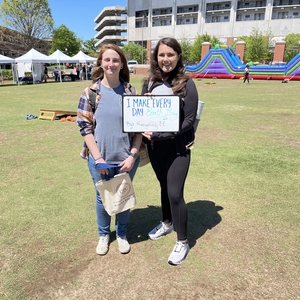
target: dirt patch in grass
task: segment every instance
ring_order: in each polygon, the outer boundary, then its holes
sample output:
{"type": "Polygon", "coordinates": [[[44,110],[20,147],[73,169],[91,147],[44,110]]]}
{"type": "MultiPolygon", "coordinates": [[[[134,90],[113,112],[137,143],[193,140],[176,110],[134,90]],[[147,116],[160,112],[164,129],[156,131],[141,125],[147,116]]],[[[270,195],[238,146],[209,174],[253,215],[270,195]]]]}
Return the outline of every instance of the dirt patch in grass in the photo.
{"type": "MultiPolygon", "coordinates": [[[[74,252],[68,260],[59,261],[45,269],[38,280],[33,283],[23,284],[27,295],[33,299],[92,300],[121,299],[150,300],[162,299],[241,300],[268,299],[273,300],[300,299],[298,276],[300,263],[300,254],[298,250],[297,241],[288,241],[289,232],[283,232],[277,227],[270,224],[261,224],[235,217],[229,204],[224,210],[220,207],[214,206],[212,201],[199,200],[188,204],[190,214],[189,227],[189,237],[191,249],[183,264],[175,267],[168,264],[167,260],[177,237],[174,232],[156,241],[147,240],[148,225],[146,220],[133,220],[133,224],[140,223],[140,228],[131,228],[128,239],[131,244],[131,252],[126,255],[120,254],[113,233],[108,254],[104,256],[100,256],[95,253],[97,239],[88,241],[82,248],[74,252]],[[284,246],[289,243],[288,249],[284,246]]],[[[150,210],[155,214],[159,211],[155,210],[150,210]]],[[[142,209],[137,213],[141,215],[142,209]]]]}
{"type": "Polygon", "coordinates": [[[116,240],[111,243],[109,253],[105,256],[97,256],[94,251],[97,241],[92,242],[74,255],[74,261],[63,261],[50,268],[51,272],[45,273],[35,285],[48,285],[47,294],[44,289],[32,288],[28,289],[29,294],[41,299],[81,299],[85,300],[112,299],[198,299],[206,300],[219,299],[249,300],[254,299],[300,299],[298,294],[299,286],[298,278],[299,256],[295,249],[287,253],[283,251],[279,257],[276,253],[282,252],[278,248],[274,248],[272,241],[280,236],[280,232],[273,232],[251,223],[237,224],[228,219],[207,232],[193,246],[185,262],[180,266],[176,267],[168,265],[167,260],[175,234],[171,234],[158,241],[144,241],[132,244],[132,251],[126,255],[122,255],[118,252],[116,240]],[[76,261],[83,261],[79,265],[76,261]]]}
{"type": "Polygon", "coordinates": [[[232,133],[231,131],[222,128],[202,127],[197,131],[196,136],[196,144],[198,140],[200,144],[202,142],[200,141],[211,142],[215,142],[227,140],[232,133]]]}
{"type": "MultiPolygon", "coordinates": [[[[92,253],[91,249],[93,248],[92,242],[91,244],[85,244],[82,248],[75,251],[70,256],[70,258],[65,258],[61,260],[56,261],[50,265],[44,265],[40,270],[40,274],[36,280],[32,281],[26,281],[20,282],[21,290],[23,290],[25,294],[34,299],[55,299],[52,297],[56,295],[49,295],[49,291],[59,288],[59,290],[63,290],[65,286],[72,284],[77,277],[87,269],[90,263],[95,257],[92,253]]],[[[42,251],[42,245],[38,245],[34,244],[30,249],[28,248],[29,254],[31,250],[33,254],[42,251]]]]}

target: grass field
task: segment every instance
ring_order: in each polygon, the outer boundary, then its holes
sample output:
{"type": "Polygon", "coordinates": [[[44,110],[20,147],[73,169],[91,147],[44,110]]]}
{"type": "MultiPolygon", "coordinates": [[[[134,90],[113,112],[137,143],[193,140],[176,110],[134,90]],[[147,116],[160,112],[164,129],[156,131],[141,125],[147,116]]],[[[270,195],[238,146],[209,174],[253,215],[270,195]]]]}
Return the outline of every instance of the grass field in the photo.
{"type": "MultiPolygon", "coordinates": [[[[52,83],[20,86],[0,85],[1,152],[0,157],[1,170],[0,191],[0,299],[133,299],[138,300],[161,299],[242,300],[258,299],[287,300],[300,299],[300,285],[298,276],[300,271],[300,184],[300,83],[291,81],[286,84],[276,81],[251,81],[248,85],[239,80],[205,80],[195,80],[201,101],[205,103],[197,133],[195,146],[192,152],[192,162],[186,184],[185,196],[189,212],[189,225],[188,234],[191,250],[186,260],[180,267],[168,266],[167,259],[174,245],[176,237],[175,232],[157,241],[149,241],[146,233],[160,222],[161,214],[158,183],[150,165],[138,169],[134,182],[138,205],[131,212],[128,236],[132,249],[128,255],[121,255],[118,251],[113,228],[112,241],[108,255],[101,257],[94,254],[98,239],[95,221],[93,185],[84,160],[78,156],[83,142],[76,123],[33,119],[26,121],[26,114],[39,115],[39,109],[77,110],[79,95],[88,82],[52,83]]],[[[132,75],[132,84],[140,90],[142,76],[132,75]]]]}

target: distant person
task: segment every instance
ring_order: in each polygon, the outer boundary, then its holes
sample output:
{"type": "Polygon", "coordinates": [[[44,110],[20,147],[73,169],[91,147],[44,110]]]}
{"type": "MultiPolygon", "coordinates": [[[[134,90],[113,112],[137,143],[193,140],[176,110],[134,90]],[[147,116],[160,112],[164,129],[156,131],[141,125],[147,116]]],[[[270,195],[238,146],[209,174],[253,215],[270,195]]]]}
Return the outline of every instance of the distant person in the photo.
{"type": "Polygon", "coordinates": [[[77,80],[81,79],[80,78],[80,66],[78,62],[76,65],[76,70],[77,80]]]}
{"type": "Polygon", "coordinates": [[[87,77],[86,71],[87,73],[87,68],[85,64],[83,64],[82,67],[82,71],[81,75],[82,73],[81,77],[82,76],[81,80],[86,80],[86,75],[87,77]]]}
{"type": "Polygon", "coordinates": [[[247,82],[246,81],[246,79],[249,84],[249,66],[247,63],[246,66],[244,70],[244,79],[243,83],[247,82]]]}
{"type": "Polygon", "coordinates": [[[43,79],[45,83],[46,83],[49,76],[48,75],[48,70],[47,65],[44,65],[43,79]]]}
{"type": "Polygon", "coordinates": [[[55,80],[55,81],[59,81],[59,71],[58,67],[55,67],[53,71],[54,76],[55,80]]]}
{"type": "Polygon", "coordinates": [[[87,79],[90,80],[91,80],[91,78],[92,66],[89,64],[88,63],[87,70],[87,79]]]}

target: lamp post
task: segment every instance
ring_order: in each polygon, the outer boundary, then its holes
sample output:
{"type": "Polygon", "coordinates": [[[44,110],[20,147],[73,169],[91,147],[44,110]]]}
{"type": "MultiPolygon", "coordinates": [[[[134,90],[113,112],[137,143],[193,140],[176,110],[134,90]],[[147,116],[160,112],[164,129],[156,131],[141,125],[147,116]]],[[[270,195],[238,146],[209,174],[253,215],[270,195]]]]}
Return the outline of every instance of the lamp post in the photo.
{"type": "Polygon", "coordinates": [[[144,62],[143,51],[144,49],[143,44],[144,40],[143,35],[144,28],[143,30],[144,26],[144,21],[146,17],[147,16],[143,15],[142,22],[142,63],[141,61],[142,65],[144,62]]]}

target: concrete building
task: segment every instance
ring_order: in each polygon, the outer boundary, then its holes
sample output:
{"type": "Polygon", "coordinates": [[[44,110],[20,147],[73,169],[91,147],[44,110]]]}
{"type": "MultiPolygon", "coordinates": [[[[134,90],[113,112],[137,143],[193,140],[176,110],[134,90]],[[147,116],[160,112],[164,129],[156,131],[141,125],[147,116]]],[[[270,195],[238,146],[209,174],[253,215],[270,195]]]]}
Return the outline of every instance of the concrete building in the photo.
{"type": "MultiPolygon", "coordinates": [[[[28,42],[27,36],[24,35],[16,31],[0,25],[0,54],[7,56],[11,58],[16,58],[24,54],[31,49],[31,44],[29,47],[28,42]]],[[[50,40],[33,39],[30,40],[33,45],[34,45],[35,49],[44,54],[48,54],[47,53],[50,47],[50,40]]]]}
{"type": "Polygon", "coordinates": [[[274,36],[274,41],[282,40],[287,34],[294,33],[300,33],[300,0],[230,0],[166,0],[162,1],[158,0],[138,1],[132,0],[128,0],[127,17],[127,40],[130,42],[136,42],[144,45],[152,43],[151,48],[162,37],[169,36],[179,39],[186,38],[192,41],[198,35],[207,34],[217,37],[220,41],[229,45],[237,38],[241,36],[249,36],[253,28],[257,28],[264,33],[270,30],[274,36]]]}
{"type": "Polygon", "coordinates": [[[132,0],[128,0],[128,7],[116,6],[109,6],[104,8],[94,20],[97,24],[95,28],[96,33],[95,38],[99,40],[98,45],[107,41],[114,42],[118,44],[126,42],[135,42],[144,43],[148,40],[156,41],[163,36],[171,36],[179,39],[184,37],[193,40],[197,34],[201,35],[206,33],[216,37],[225,43],[238,37],[251,34],[252,28],[257,28],[264,33],[271,29],[275,40],[282,40],[287,34],[294,33],[300,33],[300,0],[262,0],[260,1],[252,0],[166,0],[162,1],[158,0],[138,1],[132,0]]]}
{"type": "Polygon", "coordinates": [[[120,46],[122,42],[123,43],[127,43],[127,38],[126,34],[121,34],[127,32],[127,8],[120,6],[108,6],[103,9],[93,21],[97,24],[94,28],[97,32],[94,38],[98,40],[96,47],[103,43],[108,42],[113,43],[120,46]]]}

